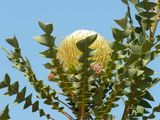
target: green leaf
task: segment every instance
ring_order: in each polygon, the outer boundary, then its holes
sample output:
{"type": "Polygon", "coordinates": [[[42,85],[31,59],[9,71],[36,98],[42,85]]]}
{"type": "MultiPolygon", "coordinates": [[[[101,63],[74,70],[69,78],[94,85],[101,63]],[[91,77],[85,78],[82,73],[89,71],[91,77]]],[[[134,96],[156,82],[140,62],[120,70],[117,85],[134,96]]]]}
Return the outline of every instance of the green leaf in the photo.
{"type": "Polygon", "coordinates": [[[93,100],[95,104],[99,106],[100,105],[101,105],[103,101],[104,91],[102,87],[98,87],[100,88],[97,88],[94,96],[93,95],[93,100]]]}
{"type": "Polygon", "coordinates": [[[142,49],[142,46],[138,45],[130,45],[130,47],[134,54],[138,54],[137,55],[141,53],[142,49]]]}
{"type": "Polygon", "coordinates": [[[153,114],[152,113],[149,117],[150,119],[154,119],[156,116],[153,114]]]}
{"type": "Polygon", "coordinates": [[[15,104],[19,103],[18,104],[25,100],[26,87],[24,87],[21,92],[18,93],[16,97],[16,100],[14,102],[15,104]]]}
{"type": "Polygon", "coordinates": [[[40,117],[44,116],[45,114],[44,110],[42,109],[39,110],[40,117]]]}
{"type": "Polygon", "coordinates": [[[52,105],[53,104],[52,100],[45,100],[44,103],[48,105],[52,105]]]}
{"type": "Polygon", "coordinates": [[[126,66],[129,66],[135,62],[139,59],[139,55],[135,54],[132,54],[128,59],[126,63],[126,66]]]}
{"type": "Polygon", "coordinates": [[[33,103],[32,108],[32,112],[37,112],[35,111],[39,110],[39,101],[37,101],[33,103]]]}
{"type": "Polygon", "coordinates": [[[145,10],[152,10],[153,9],[158,5],[154,2],[149,2],[143,1],[141,2],[137,4],[136,3],[136,7],[139,7],[144,9],[145,10]]]}
{"type": "Polygon", "coordinates": [[[126,15],[125,17],[119,20],[114,20],[121,28],[126,29],[127,27],[127,25],[128,21],[126,15]]]}
{"type": "Polygon", "coordinates": [[[152,110],[155,112],[160,112],[160,105],[159,105],[152,110]]]}
{"type": "Polygon", "coordinates": [[[97,36],[97,34],[90,36],[84,39],[77,42],[76,44],[77,48],[82,52],[85,52],[86,48],[87,48],[96,40],[97,36]]]}
{"type": "Polygon", "coordinates": [[[50,47],[48,46],[53,46],[54,44],[55,38],[52,36],[50,36],[46,34],[45,35],[37,36],[33,38],[39,43],[45,46],[50,47]]]}
{"type": "Polygon", "coordinates": [[[1,82],[0,83],[0,89],[7,87],[10,85],[10,78],[8,74],[5,74],[4,80],[1,82]]]}
{"type": "Polygon", "coordinates": [[[114,40],[121,41],[125,38],[129,36],[131,32],[131,30],[127,30],[123,31],[116,28],[113,28],[112,31],[113,37],[116,39],[114,40]]]}
{"type": "Polygon", "coordinates": [[[52,55],[49,49],[47,50],[46,50],[42,52],[40,52],[41,55],[47,58],[52,58],[52,55]]]}
{"type": "Polygon", "coordinates": [[[140,100],[140,105],[143,107],[148,108],[152,108],[152,107],[148,102],[144,100],[140,100]]]}
{"type": "Polygon", "coordinates": [[[146,40],[142,46],[142,52],[145,53],[151,50],[151,49],[153,45],[153,43],[148,40],[146,40]]]}
{"type": "Polygon", "coordinates": [[[25,109],[32,105],[32,100],[31,102],[32,96],[32,94],[31,94],[25,98],[25,104],[23,108],[24,109],[25,109]]]}
{"type": "Polygon", "coordinates": [[[137,112],[138,113],[143,114],[144,112],[144,108],[141,106],[137,106],[136,110],[137,112]]]}
{"type": "Polygon", "coordinates": [[[3,95],[7,95],[11,96],[18,93],[19,87],[19,82],[17,80],[15,83],[11,84],[8,88],[8,92],[7,92],[3,95]]]}
{"type": "Polygon", "coordinates": [[[6,41],[8,43],[15,48],[19,48],[19,45],[16,37],[15,36],[12,38],[7,38],[6,41]]]}
{"type": "Polygon", "coordinates": [[[128,73],[129,77],[133,77],[137,72],[137,69],[130,68],[129,70],[128,68],[128,73]]]}
{"type": "Polygon", "coordinates": [[[154,70],[151,69],[147,67],[144,67],[143,70],[144,70],[144,74],[147,76],[150,76],[154,74],[154,70]]]}
{"type": "Polygon", "coordinates": [[[33,38],[39,43],[43,45],[48,46],[49,43],[48,42],[46,37],[44,36],[37,36],[33,38]]]}
{"type": "Polygon", "coordinates": [[[10,119],[9,112],[9,107],[8,106],[10,105],[7,105],[4,110],[0,113],[0,120],[9,120],[10,119]]]}
{"type": "Polygon", "coordinates": [[[139,15],[145,18],[151,18],[156,16],[157,14],[154,12],[145,12],[147,11],[139,13],[139,15]]]}
{"type": "Polygon", "coordinates": [[[126,45],[123,44],[115,41],[116,42],[112,42],[112,45],[110,44],[111,49],[115,51],[118,51],[123,50],[127,48],[126,45]]]}
{"type": "Polygon", "coordinates": [[[137,76],[139,76],[143,74],[144,72],[144,70],[137,70],[137,76]]]}
{"type": "Polygon", "coordinates": [[[143,98],[148,99],[146,100],[154,101],[154,100],[153,96],[148,92],[150,91],[146,91],[146,92],[143,96],[143,98]]]}
{"type": "Polygon", "coordinates": [[[45,24],[44,22],[40,21],[39,20],[39,25],[42,30],[48,34],[51,34],[53,30],[53,25],[51,24],[45,24]]]}

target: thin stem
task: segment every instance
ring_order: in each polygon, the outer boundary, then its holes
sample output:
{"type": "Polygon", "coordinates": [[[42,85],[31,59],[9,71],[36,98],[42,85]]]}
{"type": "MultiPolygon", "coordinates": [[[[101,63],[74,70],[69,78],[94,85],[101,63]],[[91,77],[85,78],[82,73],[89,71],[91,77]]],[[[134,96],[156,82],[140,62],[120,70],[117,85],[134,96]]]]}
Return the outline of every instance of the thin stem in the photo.
{"type": "Polygon", "coordinates": [[[134,96],[135,89],[133,92],[132,89],[134,88],[131,86],[131,92],[132,90],[130,97],[129,98],[128,100],[129,102],[126,101],[125,108],[123,113],[122,120],[126,120],[127,119],[130,108],[131,104],[132,104],[131,101],[133,100],[134,96]]]}
{"type": "Polygon", "coordinates": [[[128,115],[129,107],[129,106],[126,102],[125,108],[123,113],[122,120],[126,120],[128,115]]]}
{"type": "Polygon", "coordinates": [[[64,105],[68,108],[72,110],[73,112],[73,109],[68,105],[59,99],[56,100],[58,101],[64,105]]]}
{"type": "Polygon", "coordinates": [[[64,114],[67,118],[68,117],[69,120],[74,120],[73,117],[66,112],[65,111],[61,111],[63,115],[64,114]]]}

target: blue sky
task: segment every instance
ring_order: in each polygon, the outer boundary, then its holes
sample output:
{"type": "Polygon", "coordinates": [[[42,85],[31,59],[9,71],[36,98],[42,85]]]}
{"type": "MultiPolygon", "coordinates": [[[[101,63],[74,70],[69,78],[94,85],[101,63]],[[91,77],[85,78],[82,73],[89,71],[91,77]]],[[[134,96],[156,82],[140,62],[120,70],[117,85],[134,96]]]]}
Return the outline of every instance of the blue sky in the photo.
{"type": "MultiPolygon", "coordinates": [[[[55,85],[47,80],[48,71],[41,65],[48,61],[46,59],[41,57],[38,52],[42,51],[46,48],[36,43],[33,39],[33,36],[39,35],[43,33],[38,26],[37,22],[40,20],[53,23],[54,27],[54,34],[56,35],[57,39],[56,43],[58,44],[60,40],[64,38],[67,35],[78,29],[87,29],[96,31],[109,40],[113,40],[111,29],[116,26],[113,19],[118,19],[124,16],[126,9],[126,5],[122,4],[121,0],[28,0],[24,1],[20,0],[1,0],[0,3],[0,45],[10,49],[10,46],[5,43],[4,39],[8,37],[12,37],[15,33],[18,39],[22,49],[23,55],[28,57],[31,62],[33,68],[39,79],[43,79],[45,83],[53,86],[55,85]]],[[[24,78],[22,74],[16,70],[12,68],[10,63],[7,59],[4,53],[0,50],[0,79],[3,79],[3,77],[6,72],[9,73],[13,81],[19,80],[21,84],[21,87],[27,86],[28,90],[28,94],[34,91],[28,81],[24,78]]],[[[23,103],[19,105],[10,104],[11,110],[10,114],[12,118],[11,120],[44,120],[47,118],[39,118],[38,113],[32,113],[30,108],[26,110],[22,111],[23,105],[23,103]]],[[[8,103],[13,103],[15,96],[11,97],[6,97],[1,94],[5,92],[5,90],[0,90],[0,110],[8,103]]],[[[52,114],[58,120],[67,120],[64,116],[54,111],[50,111],[50,107],[42,106],[47,112],[52,114]]],[[[160,97],[157,93],[159,87],[157,86],[150,90],[153,93],[157,100],[156,104],[158,104],[160,97]]],[[[158,60],[153,64],[151,65],[154,69],[158,71],[158,65],[159,67],[158,60]]],[[[122,109],[115,110],[118,116],[117,120],[120,119],[120,114],[122,111],[122,109]]]]}

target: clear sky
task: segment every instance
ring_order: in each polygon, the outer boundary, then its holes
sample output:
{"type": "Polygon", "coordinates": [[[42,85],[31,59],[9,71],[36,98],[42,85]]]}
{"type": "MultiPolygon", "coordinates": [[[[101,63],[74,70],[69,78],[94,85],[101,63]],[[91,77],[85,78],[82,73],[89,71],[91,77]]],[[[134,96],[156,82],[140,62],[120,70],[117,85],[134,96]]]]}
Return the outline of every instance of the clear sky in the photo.
{"type": "MultiPolygon", "coordinates": [[[[58,44],[60,40],[64,38],[67,35],[78,29],[86,29],[93,30],[98,32],[108,40],[113,40],[111,29],[116,26],[113,20],[118,19],[123,17],[126,10],[126,5],[122,4],[121,0],[1,0],[0,3],[0,45],[10,49],[10,46],[3,40],[8,37],[12,37],[15,34],[17,37],[21,46],[22,50],[24,56],[27,56],[31,63],[34,70],[38,75],[38,79],[43,79],[46,84],[49,84],[54,87],[53,83],[47,81],[48,71],[41,65],[48,61],[46,59],[41,57],[37,52],[43,51],[45,48],[37,43],[33,40],[33,36],[39,35],[43,33],[38,26],[37,22],[40,20],[53,23],[54,27],[54,34],[56,35],[57,39],[56,43],[58,44]]],[[[7,72],[11,77],[13,81],[19,80],[21,84],[20,83],[21,88],[27,86],[28,94],[32,92],[35,96],[34,90],[27,80],[23,76],[20,72],[12,68],[10,63],[7,59],[4,53],[0,50],[0,79],[3,79],[4,74],[7,72]]],[[[40,119],[38,113],[32,113],[30,108],[26,110],[22,110],[24,102],[19,105],[15,105],[11,104],[10,106],[11,110],[10,114],[11,116],[11,120],[47,120],[43,117],[40,119]]],[[[7,90],[3,89],[5,90],[0,90],[0,111],[8,103],[12,103],[16,96],[10,97],[6,97],[1,94],[7,90]]],[[[58,120],[67,120],[63,115],[59,114],[55,111],[53,111],[48,107],[41,105],[45,110],[46,112],[50,113],[58,120]]],[[[160,94],[157,95],[158,87],[157,85],[154,89],[150,89],[156,99],[156,104],[160,103],[160,94]]],[[[118,120],[120,119],[120,114],[123,111],[121,107],[113,112],[116,114],[118,120]]],[[[158,59],[154,64],[150,64],[154,69],[158,71],[159,66],[158,59]]]]}

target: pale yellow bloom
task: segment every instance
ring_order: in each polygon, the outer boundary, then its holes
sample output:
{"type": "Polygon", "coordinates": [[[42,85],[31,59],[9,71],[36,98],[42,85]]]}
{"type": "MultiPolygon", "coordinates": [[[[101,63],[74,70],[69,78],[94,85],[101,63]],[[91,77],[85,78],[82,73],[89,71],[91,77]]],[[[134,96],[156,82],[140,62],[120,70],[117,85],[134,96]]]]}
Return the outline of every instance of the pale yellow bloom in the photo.
{"type": "Polygon", "coordinates": [[[90,46],[90,48],[95,49],[97,49],[97,51],[91,58],[91,60],[95,61],[96,64],[100,64],[100,65],[104,66],[105,64],[106,63],[111,60],[111,59],[110,55],[112,51],[107,42],[102,36],[97,33],[93,31],[85,30],[77,30],[68,36],[64,38],[64,39],[61,43],[58,50],[57,57],[59,59],[62,61],[64,66],[68,68],[74,67],[79,64],[78,59],[78,58],[81,54],[81,53],[78,49],[76,45],[77,42],[88,37],[92,35],[98,34],[97,38],[94,43],[90,46]]]}

